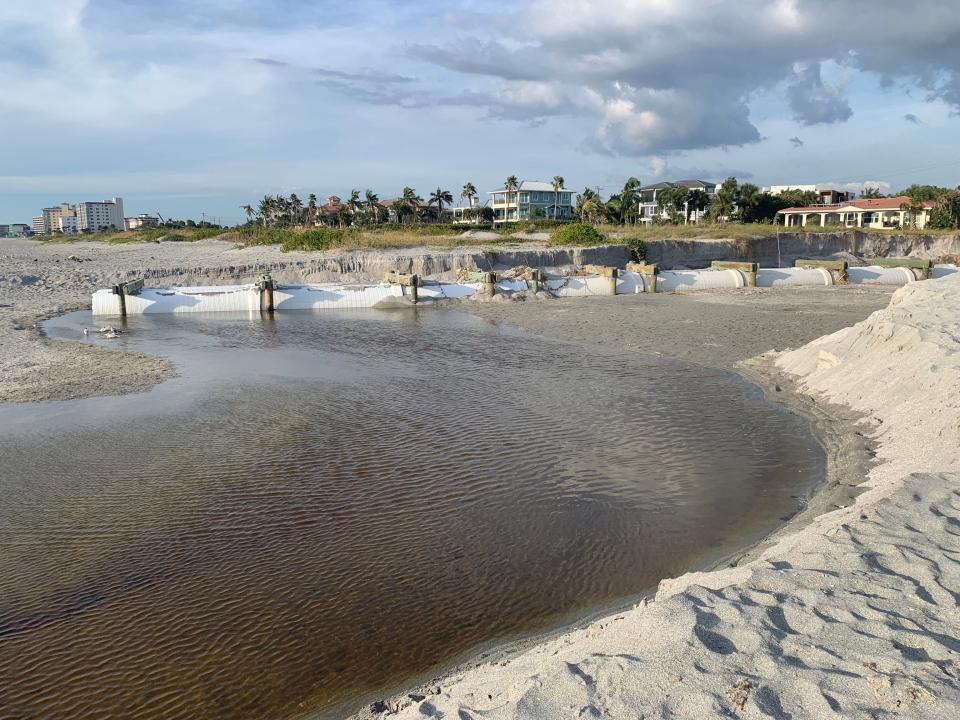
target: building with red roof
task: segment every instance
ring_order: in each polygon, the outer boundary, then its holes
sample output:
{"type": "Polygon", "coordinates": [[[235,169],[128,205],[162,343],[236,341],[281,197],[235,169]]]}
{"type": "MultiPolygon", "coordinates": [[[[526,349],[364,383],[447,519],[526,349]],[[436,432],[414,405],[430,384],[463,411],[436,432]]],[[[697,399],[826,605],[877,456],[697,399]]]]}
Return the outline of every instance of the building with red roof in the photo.
{"type": "Polygon", "coordinates": [[[778,218],[782,217],[784,226],[789,227],[841,225],[848,227],[875,229],[910,227],[924,228],[929,220],[933,205],[929,200],[915,204],[907,195],[884,198],[863,198],[839,203],[787,208],[778,212],[778,218]]]}

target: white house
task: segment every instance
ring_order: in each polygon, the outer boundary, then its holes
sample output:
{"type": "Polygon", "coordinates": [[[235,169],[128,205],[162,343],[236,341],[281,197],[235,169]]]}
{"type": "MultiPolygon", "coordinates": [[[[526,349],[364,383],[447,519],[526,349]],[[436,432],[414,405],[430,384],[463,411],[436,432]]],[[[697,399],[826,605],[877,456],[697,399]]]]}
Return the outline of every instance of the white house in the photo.
{"type": "MultiPolygon", "coordinates": [[[[778,216],[786,227],[841,225],[848,227],[879,229],[911,226],[910,210],[903,208],[913,203],[907,195],[888,198],[862,199],[830,204],[787,208],[779,211],[778,216]]],[[[913,221],[917,228],[925,228],[934,205],[929,202],[923,202],[913,221]]]]}
{"type": "MultiPolygon", "coordinates": [[[[659,209],[659,193],[664,189],[681,187],[691,190],[702,190],[711,200],[715,194],[717,185],[710,182],[692,179],[673,182],[661,182],[641,187],[640,196],[639,220],[644,223],[649,224],[657,218],[665,220],[670,218],[668,211],[659,209]]],[[[689,216],[691,222],[698,222],[706,214],[707,209],[690,211],[689,216]]]]}

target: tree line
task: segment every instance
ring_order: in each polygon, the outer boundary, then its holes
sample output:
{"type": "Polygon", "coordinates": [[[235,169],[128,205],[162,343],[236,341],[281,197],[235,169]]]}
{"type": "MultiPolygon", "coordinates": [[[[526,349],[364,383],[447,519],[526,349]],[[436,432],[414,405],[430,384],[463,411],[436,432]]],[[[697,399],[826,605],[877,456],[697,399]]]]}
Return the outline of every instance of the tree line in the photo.
{"type": "MultiPolygon", "coordinates": [[[[445,208],[453,206],[453,193],[440,187],[429,193],[425,201],[412,187],[404,187],[400,197],[383,203],[373,190],[352,190],[347,200],[320,205],[312,192],[304,203],[297,195],[265,195],[255,208],[249,204],[241,206],[249,224],[274,227],[309,226],[364,226],[443,221],[445,208]]],[[[700,188],[666,187],[657,190],[651,221],[656,224],[683,224],[703,217],[709,222],[774,223],[779,210],[816,205],[821,201],[818,192],[792,189],[773,195],[750,183],[739,183],[735,177],[727,177],[711,195],[700,188]]],[[[629,177],[621,189],[604,200],[596,190],[587,187],[575,197],[574,217],[583,223],[630,225],[645,219],[645,192],[638,177],[629,177]]],[[[910,199],[901,205],[914,219],[927,203],[934,203],[928,228],[960,228],[960,191],[937,186],[913,184],[899,194],[910,199]]],[[[473,183],[468,181],[461,188],[460,199],[467,202],[463,219],[489,223],[495,220],[493,207],[475,205],[478,193],[473,183]]],[[[521,183],[514,174],[505,179],[503,190],[508,204],[516,202],[521,183]]],[[[556,195],[565,190],[564,177],[557,175],[551,184],[556,195]]],[[[862,199],[888,197],[872,187],[861,194],[862,199]]],[[[558,202],[553,202],[552,219],[558,219],[558,202]]],[[[540,207],[536,217],[551,219],[540,207]]]]}

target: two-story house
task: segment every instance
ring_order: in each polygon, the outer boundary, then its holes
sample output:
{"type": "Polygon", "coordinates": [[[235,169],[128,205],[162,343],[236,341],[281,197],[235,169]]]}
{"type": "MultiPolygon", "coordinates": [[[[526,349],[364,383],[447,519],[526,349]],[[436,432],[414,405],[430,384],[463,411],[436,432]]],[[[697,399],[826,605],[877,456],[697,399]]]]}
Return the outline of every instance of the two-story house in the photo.
{"type": "MultiPolygon", "coordinates": [[[[673,182],[661,182],[641,187],[640,192],[641,196],[639,217],[640,221],[650,225],[656,217],[665,220],[670,218],[669,213],[665,210],[659,209],[659,192],[665,189],[681,187],[691,190],[700,189],[712,200],[716,192],[716,183],[693,179],[673,182]]],[[[690,222],[698,222],[706,215],[707,209],[702,210],[691,210],[689,216],[690,222]]]]}
{"type": "Polygon", "coordinates": [[[523,180],[517,189],[508,191],[504,188],[488,192],[491,197],[490,206],[493,210],[495,222],[507,222],[538,218],[557,219],[563,220],[570,219],[574,213],[575,193],[567,189],[554,190],[551,183],[545,182],[523,180]]]}

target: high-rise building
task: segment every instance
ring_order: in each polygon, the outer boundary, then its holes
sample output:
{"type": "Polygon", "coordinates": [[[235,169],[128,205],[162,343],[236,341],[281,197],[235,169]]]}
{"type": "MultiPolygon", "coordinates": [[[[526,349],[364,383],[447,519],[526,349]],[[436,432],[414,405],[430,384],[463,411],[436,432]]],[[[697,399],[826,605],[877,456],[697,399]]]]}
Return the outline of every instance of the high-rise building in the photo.
{"type": "Polygon", "coordinates": [[[76,206],[77,229],[81,232],[93,232],[112,229],[125,230],[123,206],[122,198],[115,197],[108,201],[98,201],[78,202],[76,206]]]}

